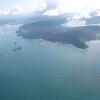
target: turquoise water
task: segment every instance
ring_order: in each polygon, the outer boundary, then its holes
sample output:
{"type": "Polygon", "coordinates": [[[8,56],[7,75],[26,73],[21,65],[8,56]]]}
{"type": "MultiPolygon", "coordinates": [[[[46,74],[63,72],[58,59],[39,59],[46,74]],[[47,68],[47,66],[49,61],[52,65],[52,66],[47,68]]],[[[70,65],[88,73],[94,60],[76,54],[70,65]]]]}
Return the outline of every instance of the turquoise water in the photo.
{"type": "Polygon", "coordinates": [[[17,28],[13,26],[6,25],[1,27],[0,32],[0,100],[100,100],[100,42],[96,42],[90,43],[89,42],[90,48],[83,50],[78,49],[71,45],[63,45],[55,43],[47,42],[43,40],[37,40],[27,39],[20,37],[16,36],[15,32],[17,28]],[[17,47],[16,46],[21,46],[23,49],[15,52],[13,49],[17,47]],[[18,43],[15,45],[14,42],[18,43]]]}

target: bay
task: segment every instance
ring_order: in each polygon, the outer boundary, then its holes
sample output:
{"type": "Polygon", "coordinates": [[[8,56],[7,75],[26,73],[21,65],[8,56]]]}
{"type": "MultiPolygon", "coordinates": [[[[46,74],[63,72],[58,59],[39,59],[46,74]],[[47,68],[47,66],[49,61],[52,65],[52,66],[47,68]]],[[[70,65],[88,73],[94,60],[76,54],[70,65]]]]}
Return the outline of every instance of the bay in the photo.
{"type": "Polygon", "coordinates": [[[100,100],[100,42],[94,42],[88,43],[90,47],[88,49],[82,50],[75,47],[71,45],[67,45],[57,43],[53,43],[42,40],[26,39],[22,37],[17,36],[16,33],[18,26],[14,25],[5,25],[0,28],[0,100],[100,100]],[[21,49],[16,51],[13,50],[18,47],[21,47],[21,49]]]}

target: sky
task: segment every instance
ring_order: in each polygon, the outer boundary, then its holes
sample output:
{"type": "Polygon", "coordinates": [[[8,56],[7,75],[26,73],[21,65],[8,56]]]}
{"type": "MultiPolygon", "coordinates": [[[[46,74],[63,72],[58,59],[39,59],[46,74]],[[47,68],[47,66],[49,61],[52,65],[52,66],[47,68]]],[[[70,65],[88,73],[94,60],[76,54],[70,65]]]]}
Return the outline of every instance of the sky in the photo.
{"type": "Polygon", "coordinates": [[[87,13],[93,10],[95,10],[100,9],[100,0],[0,0],[0,14],[8,14],[9,12],[11,13],[12,11],[13,15],[15,11],[15,13],[18,12],[24,12],[31,11],[42,10],[47,9],[47,13],[46,11],[45,14],[58,14],[58,10],[62,12],[72,13],[73,12],[77,13],[78,12],[84,15],[84,14],[88,16],[88,14],[87,13]]]}

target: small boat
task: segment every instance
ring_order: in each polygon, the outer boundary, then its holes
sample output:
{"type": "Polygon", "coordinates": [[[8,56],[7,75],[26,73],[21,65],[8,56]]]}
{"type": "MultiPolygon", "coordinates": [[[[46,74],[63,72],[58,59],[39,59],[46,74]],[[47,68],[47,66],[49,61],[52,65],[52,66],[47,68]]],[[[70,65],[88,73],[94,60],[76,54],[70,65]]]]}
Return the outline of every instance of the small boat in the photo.
{"type": "Polygon", "coordinates": [[[18,51],[22,49],[22,47],[18,47],[12,50],[17,51],[18,51]]]}

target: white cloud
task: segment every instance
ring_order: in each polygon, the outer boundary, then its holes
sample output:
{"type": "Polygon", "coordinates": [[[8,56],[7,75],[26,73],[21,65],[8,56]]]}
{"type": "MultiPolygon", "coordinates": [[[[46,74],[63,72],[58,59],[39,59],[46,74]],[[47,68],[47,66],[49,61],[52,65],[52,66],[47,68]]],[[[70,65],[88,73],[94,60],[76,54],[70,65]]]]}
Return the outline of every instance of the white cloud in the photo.
{"type": "Polygon", "coordinates": [[[47,6],[45,2],[44,1],[41,5],[40,9],[38,10],[42,10],[41,11],[47,8],[47,6]]]}
{"type": "Polygon", "coordinates": [[[0,10],[0,15],[7,15],[8,13],[9,12],[0,10]]]}
{"type": "Polygon", "coordinates": [[[86,25],[86,21],[82,20],[77,20],[79,19],[75,20],[71,20],[64,24],[62,25],[68,27],[72,27],[85,26],[86,25]]]}
{"type": "Polygon", "coordinates": [[[91,17],[89,11],[88,13],[84,12],[86,13],[82,12],[83,13],[79,12],[81,13],[74,14],[72,18],[70,19],[76,19],[87,18],[91,18],[92,16],[91,17]]]}
{"type": "Polygon", "coordinates": [[[53,16],[57,16],[61,14],[59,9],[51,9],[53,10],[49,10],[43,13],[43,15],[53,16]]]}
{"type": "Polygon", "coordinates": [[[48,10],[57,8],[60,4],[61,0],[44,0],[47,6],[47,8],[48,10]]]}
{"type": "Polygon", "coordinates": [[[2,10],[0,11],[0,15],[7,15],[12,14],[12,15],[24,12],[24,11],[20,5],[18,4],[17,4],[13,6],[7,10],[2,10]]]}
{"type": "Polygon", "coordinates": [[[49,2],[46,2],[47,6],[47,8],[51,8],[50,9],[49,9],[45,12],[42,14],[50,16],[55,16],[65,13],[71,14],[69,13],[74,13],[73,16],[69,16],[69,18],[67,19],[72,20],[78,20],[82,18],[91,18],[92,16],[91,17],[90,12],[95,11],[98,9],[99,9],[97,12],[97,16],[100,16],[100,0],[44,0],[49,2]],[[55,6],[51,7],[50,4],[50,3],[53,4],[53,2],[55,6]]]}
{"type": "Polygon", "coordinates": [[[65,11],[68,12],[77,12],[89,10],[88,11],[99,9],[100,9],[100,0],[61,0],[61,2],[59,6],[61,8],[65,11]]]}
{"type": "Polygon", "coordinates": [[[97,13],[96,16],[100,16],[100,10],[97,10],[96,13],[97,13]]]}
{"type": "MultiPolygon", "coordinates": [[[[35,2],[35,5],[33,1],[31,7],[30,5],[26,7],[25,5],[21,5],[20,3],[17,3],[7,10],[6,8],[6,10],[2,10],[0,11],[0,15],[14,14],[23,13],[29,12],[32,11],[30,12],[34,11],[33,12],[37,11],[41,11],[45,10],[46,11],[42,14],[50,16],[54,16],[65,13],[75,13],[73,17],[69,18],[70,19],[77,19],[84,18],[88,18],[92,17],[88,14],[92,11],[95,10],[100,9],[100,0],[37,0],[37,2],[35,2]]],[[[99,11],[98,10],[97,15],[100,15],[99,11]]]]}
{"type": "Polygon", "coordinates": [[[24,11],[21,6],[22,5],[17,4],[12,7],[11,8],[10,10],[9,8],[9,14],[14,14],[12,15],[16,14],[24,12],[24,11]]]}
{"type": "Polygon", "coordinates": [[[13,15],[24,13],[33,12],[34,14],[34,12],[39,10],[42,11],[44,9],[46,9],[46,5],[44,1],[39,0],[39,2],[36,2],[35,5],[33,3],[32,5],[28,7],[29,6],[20,5],[22,4],[17,3],[13,5],[7,9],[0,10],[0,16],[6,15],[10,15],[8,14],[13,15]]]}
{"type": "Polygon", "coordinates": [[[45,1],[41,1],[39,5],[40,6],[36,6],[38,7],[34,10],[38,11],[42,11],[46,9],[47,7],[47,5],[45,1]]]}

